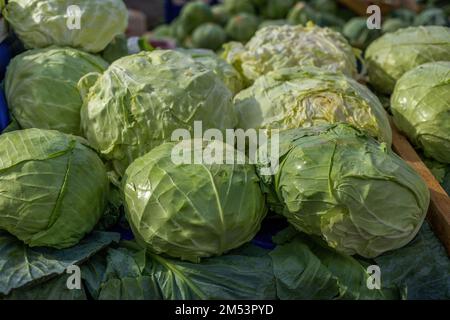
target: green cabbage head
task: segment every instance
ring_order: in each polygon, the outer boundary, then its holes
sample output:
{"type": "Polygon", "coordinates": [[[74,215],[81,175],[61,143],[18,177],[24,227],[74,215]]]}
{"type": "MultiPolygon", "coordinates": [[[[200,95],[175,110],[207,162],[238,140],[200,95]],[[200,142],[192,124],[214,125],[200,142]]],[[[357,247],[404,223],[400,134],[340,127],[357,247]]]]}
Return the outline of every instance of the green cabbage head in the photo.
{"type": "Polygon", "coordinates": [[[138,241],[154,252],[196,262],[205,257],[220,255],[249,241],[255,236],[266,213],[265,201],[254,166],[247,164],[224,164],[225,158],[238,152],[233,147],[217,140],[210,142],[198,139],[176,143],[172,142],[163,144],[133,162],[128,168],[123,180],[126,216],[138,241]],[[202,164],[179,163],[173,160],[173,153],[186,155],[192,160],[199,154],[205,156],[202,164]],[[219,161],[212,164],[204,159],[220,151],[219,161]]]}
{"type": "Polygon", "coordinates": [[[385,94],[391,94],[394,88],[396,81],[406,72],[424,63],[436,61],[450,61],[450,28],[438,26],[428,26],[426,27],[412,27],[400,29],[395,32],[385,34],[370,44],[365,55],[370,81],[376,90],[385,94]]]}
{"type": "Polygon", "coordinates": [[[232,103],[232,93],[215,73],[200,63],[180,52],[169,50],[155,50],[125,57],[116,61],[102,74],[90,74],[81,79],[79,85],[84,101],[81,112],[82,131],[93,147],[97,149],[103,157],[112,162],[117,173],[121,175],[133,160],[145,154],[153,148],[171,139],[172,132],[177,129],[193,130],[194,121],[201,121],[204,130],[211,128],[222,130],[235,127],[236,119],[232,103]]]}
{"type": "Polygon", "coordinates": [[[314,66],[335,72],[342,72],[349,76],[356,76],[356,61],[352,48],[344,37],[339,33],[327,28],[322,28],[311,25],[305,27],[300,25],[296,26],[269,26],[259,30],[251,40],[244,46],[238,43],[225,44],[226,49],[224,53],[225,59],[236,67],[250,81],[254,81],[260,76],[272,71],[290,67],[303,66],[314,66]]]}
{"type": "Polygon", "coordinates": [[[201,64],[208,69],[213,71],[224,83],[233,94],[234,95],[241,91],[245,86],[243,78],[237,70],[223,59],[210,50],[202,49],[177,49],[177,50],[191,57],[197,62],[201,64]]]}
{"type": "Polygon", "coordinates": [[[102,51],[117,35],[124,33],[128,23],[128,15],[127,10],[122,0],[10,0],[2,13],[20,39],[27,48],[43,48],[51,45],[68,46],[95,53],[102,51]],[[70,18],[79,15],[77,11],[72,10],[73,6],[78,6],[81,14],[80,24],[78,25],[70,18]]]}
{"type": "MultiPolygon", "coordinates": [[[[425,218],[430,198],[428,188],[419,175],[399,157],[383,144],[380,144],[360,131],[346,124],[337,124],[329,126],[290,130],[280,133],[279,148],[280,165],[274,176],[263,176],[269,187],[269,203],[274,211],[285,216],[294,227],[305,233],[322,237],[329,245],[339,251],[350,255],[357,254],[367,258],[375,257],[387,251],[399,248],[407,244],[417,233],[425,218]]],[[[265,164],[269,158],[263,147],[261,151],[261,163],[265,164]]]]}
{"type": "Polygon", "coordinates": [[[246,130],[250,128],[259,129],[276,129],[283,130],[302,127],[306,127],[339,122],[346,122],[366,131],[372,136],[390,145],[392,135],[388,118],[386,113],[378,98],[366,87],[345,75],[324,71],[318,68],[301,68],[284,69],[272,72],[257,79],[253,86],[240,92],[234,99],[235,106],[238,116],[238,126],[246,130]]]}
{"type": "Polygon", "coordinates": [[[446,62],[443,61],[424,64],[407,72],[398,80],[391,99],[391,107],[395,123],[401,131],[405,132],[411,141],[417,146],[424,150],[427,155],[441,162],[450,163],[450,61],[446,62]]]}
{"type": "Polygon", "coordinates": [[[15,57],[12,61],[7,70],[5,85],[6,98],[11,112],[22,128],[36,128],[56,130],[70,134],[80,135],[80,112],[82,101],[77,88],[78,81],[85,75],[91,72],[103,72],[109,65],[99,57],[71,48],[64,48],[52,47],[50,48],[29,50],[15,57]]]}
{"type": "Polygon", "coordinates": [[[86,234],[92,230],[104,212],[109,184],[104,165],[96,153],[88,147],[86,142],[81,138],[54,131],[38,129],[27,129],[7,133],[0,136],[0,229],[4,229],[30,246],[42,246],[58,248],[65,248],[77,244],[86,234]]]}

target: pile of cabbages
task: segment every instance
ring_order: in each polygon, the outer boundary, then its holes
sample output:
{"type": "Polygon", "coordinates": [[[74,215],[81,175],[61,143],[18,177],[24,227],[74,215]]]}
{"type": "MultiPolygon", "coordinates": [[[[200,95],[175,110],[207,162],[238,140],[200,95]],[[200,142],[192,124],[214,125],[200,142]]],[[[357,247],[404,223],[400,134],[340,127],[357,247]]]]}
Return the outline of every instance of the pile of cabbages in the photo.
{"type": "MultiPolygon", "coordinates": [[[[376,95],[357,81],[358,71],[353,49],[339,32],[311,25],[263,27],[247,44],[228,43],[222,57],[209,50],[152,50],[105,61],[107,49],[126,30],[127,11],[121,0],[10,0],[2,13],[27,50],[13,59],[5,77],[5,95],[14,121],[0,137],[0,296],[4,299],[358,299],[449,298],[450,265],[441,245],[424,222],[430,199],[428,188],[418,174],[391,150],[392,135],[388,115],[376,95]],[[255,129],[265,131],[270,139],[257,150],[256,162],[226,163],[223,158],[240,152],[233,142],[193,135],[197,123],[205,130],[255,129]],[[217,149],[226,151],[213,162],[174,162],[174,150],[190,157],[217,149]],[[78,5],[82,13],[79,29],[67,29],[67,6],[78,5]],[[82,287],[71,289],[66,269],[81,267],[82,287]],[[370,265],[381,267],[383,286],[370,286],[370,265]],[[187,134],[182,143],[172,140],[177,129],[187,134]],[[267,167],[278,168],[267,175],[267,167]],[[275,143],[279,152],[273,153],[275,143]]],[[[444,27],[407,28],[380,38],[367,52],[370,80],[376,86],[387,89],[397,81],[393,99],[394,120],[419,145],[440,161],[449,161],[449,106],[450,30],[444,27]],[[400,53],[408,45],[416,49],[400,53]]],[[[243,159],[256,158],[247,152],[243,159]]]]}

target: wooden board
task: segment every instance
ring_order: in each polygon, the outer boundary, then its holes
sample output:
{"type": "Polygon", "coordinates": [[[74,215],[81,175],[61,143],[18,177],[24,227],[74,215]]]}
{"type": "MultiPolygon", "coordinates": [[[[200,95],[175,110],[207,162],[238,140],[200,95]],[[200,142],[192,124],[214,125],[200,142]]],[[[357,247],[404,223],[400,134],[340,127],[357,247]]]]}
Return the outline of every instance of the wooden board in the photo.
{"type": "Polygon", "coordinates": [[[445,247],[449,256],[450,256],[450,198],[440,184],[435,178],[429,169],[425,165],[420,158],[409,142],[398,130],[391,120],[391,125],[393,133],[393,150],[400,156],[416,171],[420,174],[425,181],[430,191],[430,203],[427,218],[430,223],[433,230],[445,247]]]}

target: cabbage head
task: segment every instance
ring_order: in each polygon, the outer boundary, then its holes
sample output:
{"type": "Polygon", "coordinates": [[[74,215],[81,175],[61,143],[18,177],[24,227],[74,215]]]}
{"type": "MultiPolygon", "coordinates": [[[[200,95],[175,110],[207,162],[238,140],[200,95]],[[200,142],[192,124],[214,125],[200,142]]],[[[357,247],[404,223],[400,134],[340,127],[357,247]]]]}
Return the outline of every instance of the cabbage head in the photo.
{"type": "Polygon", "coordinates": [[[87,144],[83,139],[55,131],[36,129],[26,129],[3,134],[0,138],[0,229],[4,229],[32,247],[37,246],[53,247],[58,249],[72,246],[78,243],[86,234],[92,230],[104,212],[109,184],[104,165],[98,156],[87,144]]]}
{"type": "Polygon", "coordinates": [[[438,26],[429,26],[427,27],[412,27],[400,29],[395,32],[385,34],[370,44],[365,55],[370,81],[376,90],[385,94],[391,94],[394,88],[396,81],[406,72],[424,63],[436,61],[450,61],[450,28],[438,26]]]}
{"type": "MultiPolygon", "coordinates": [[[[349,255],[357,254],[367,258],[376,257],[384,252],[402,247],[412,240],[419,230],[425,218],[430,198],[428,188],[419,175],[399,157],[383,144],[380,144],[362,132],[346,124],[336,124],[330,126],[291,130],[279,133],[279,167],[274,176],[263,176],[270,191],[268,201],[273,210],[285,216],[296,229],[311,235],[320,236],[332,248],[349,255]]],[[[260,152],[261,163],[265,165],[270,157],[262,148],[260,152]]]]}
{"type": "Polygon", "coordinates": [[[230,155],[238,154],[234,147],[217,140],[210,142],[197,138],[196,140],[185,140],[179,143],[171,142],[163,144],[133,162],[126,171],[123,181],[126,216],[138,241],[154,252],[196,262],[205,257],[220,255],[249,241],[255,236],[266,213],[265,201],[254,166],[247,164],[225,164],[225,159],[230,155]],[[180,164],[173,161],[172,153],[188,155],[191,160],[198,154],[203,155],[203,159],[221,149],[220,161],[212,164],[210,160],[200,164],[180,164]]]}
{"type": "Polygon", "coordinates": [[[13,59],[7,70],[5,85],[6,98],[11,112],[22,128],[35,128],[56,130],[70,134],[80,135],[80,112],[82,101],[77,88],[78,81],[85,75],[91,72],[103,72],[109,65],[99,57],[71,48],[50,47],[45,49],[36,49],[24,52],[13,59]]]}
{"type": "Polygon", "coordinates": [[[124,33],[128,23],[128,14],[123,0],[10,0],[2,13],[20,39],[24,44],[26,48],[43,48],[51,45],[68,46],[95,53],[102,51],[116,36],[124,33]],[[81,17],[79,28],[74,24],[74,28],[69,28],[71,20],[68,14],[68,8],[75,5],[81,10],[81,17]]]}
{"type": "Polygon", "coordinates": [[[424,64],[407,72],[398,80],[391,99],[391,107],[395,123],[401,131],[405,132],[408,137],[415,145],[424,150],[425,154],[441,162],[450,163],[450,61],[446,62],[443,61],[424,64]]]}
{"type": "Polygon", "coordinates": [[[253,38],[244,46],[237,43],[230,43],[225,45],[224,57],[230,63],[236,67],[250,81],[254,81],[260,76],[272,71],[290,67],[303,66],[314,66],[335,72],[342,72],[349,76],[356,76],[356,61],[352,48],[344,37],[339,33],[327,28],[322,28],[310,25],[306,26],[287,26],[269,26],[259,30],[253,38]]]}
{"type": "Polygon", "coordinates": [[[255,15],[247,13],[242,13],[232,17],[228,22],[225,29],[227,34],[230,39],[237,41],[243,42],[247,42],[254,35],[258,28],[260,21],[255,15]]]}
{"type": "Polygon", "coordinates": [[[177,129],[193,130],[194,121],[201,121],[204,130],[211,128],[222,130],[235,127],[236,117],[233,109],[231,92],[215,73],[183,53],[170,50],[157,50],[150,52],[143,52],[116,60],[103,74],[89,74],[80,80],[79,88],[84,101],[81,111],[81,121],[83,133],[90,143],[107,160],[111,161],[117,173],[121,176],[129,164],[135,159],[145,154],[153,148],[171,139],[172,132],[177,129]]]}
{"type": "Polygon", "coordinates": [[[214,50],[218,50],[226,41],[227,37],[224,29],[219,25],[212,23],[206,23],[201,25],[195,29],[192,35],[192,42],[194,46],[198,48],[202,48],[214,50]]]}
{"type": "Polygon", "coordinates": [[[214,51],[203,49],[177,49],[177,50],[191,57],[197,62],[201,64],[208,69],[214,72],[224,83],[232,93],[234,95],[241,91],[244,87],[244,81],[242,77],[238,71],[232,66],[213,52],[214,51]]]}
{"type": "Polygon", "coordinates": [[[366,87],[345,75],[327,72],[317,68],[292,68],[272,72],[257,79],[253,86],[240,92],[234,99],[235,107],[238,114],[238,126],[246,130],[250,128],[259,129],[277,129],[282,130],[341,122],[349,123],[367,132],[379,140],[391,145],[391,131],[389,121],[386,113],[378,98],[366,87]]]}

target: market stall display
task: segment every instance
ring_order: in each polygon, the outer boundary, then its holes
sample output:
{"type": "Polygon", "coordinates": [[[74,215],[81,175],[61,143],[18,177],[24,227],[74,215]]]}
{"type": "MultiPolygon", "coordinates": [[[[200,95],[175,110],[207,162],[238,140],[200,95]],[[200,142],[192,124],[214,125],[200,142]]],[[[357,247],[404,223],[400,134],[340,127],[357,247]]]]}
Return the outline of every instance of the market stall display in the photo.
{"type": "Polygon", "coordinates": [[[126,33],[132,23],[123,0],[10,0],[2,10],[10,28],[8,39],[17,37],[20,44],[6,70],[4,103],[0,103],[0,300],[43,299],[68,300],[165,299],[450,299],[450,199],[443,189],[450,188],[449,106],[450,40],[448,9],[435,3],[407,8],[383,5],[383,23],[378,30],[368,30],[366,17],[355,15],[361,6],[344,6],[345,1],[319,0],[227,0],[210,5],[204,1],[186,1],[176,17],[148,32],[126,33]],[[68,290],[65,269],[79,266],[81,289],[68,290]],[[383,269],[383,287],[368,288],[369,265],[383,269]],[[243,150],[239,138],[253,144],[252,132],[265,140],[254,149],[243,150]],[[82,28],[76,29],[76,13],[82,28]]]}

